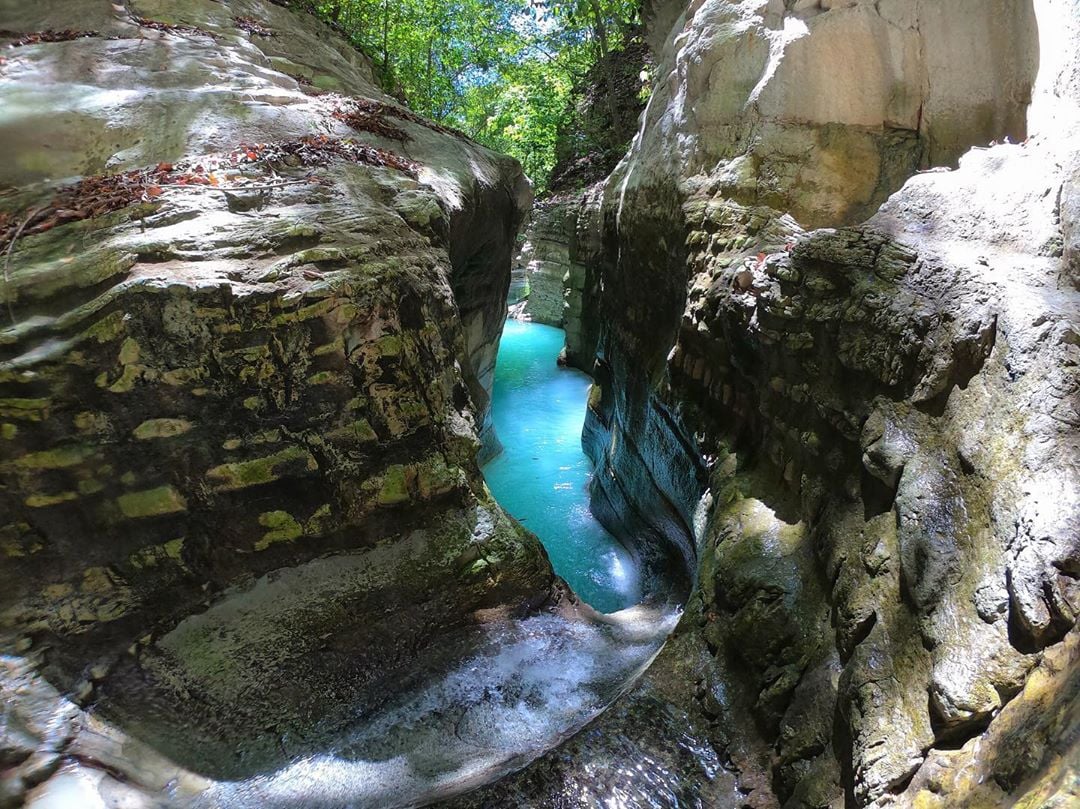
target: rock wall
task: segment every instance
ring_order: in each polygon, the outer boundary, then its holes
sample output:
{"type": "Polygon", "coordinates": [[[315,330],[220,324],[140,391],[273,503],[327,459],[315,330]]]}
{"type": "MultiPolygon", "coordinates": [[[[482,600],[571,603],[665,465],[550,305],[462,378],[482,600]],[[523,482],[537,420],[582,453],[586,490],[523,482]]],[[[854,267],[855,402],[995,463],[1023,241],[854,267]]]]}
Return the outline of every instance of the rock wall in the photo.
{"type": "Polygon", "coordinates": [[[599,212],[602,199],[602,185],[597,185],[583,192],[551,198],[537,205],[528,224],[523,245],[514,262],[514,274],[528,290],[527,298],[512,307],[511,316],[563,328],[566,332],[565,361],[575,367],[590,371],[597,338],[598,320],[592,307],[598,299],[596,262],[600,253],[599,236],[599,212]]]}
{"type": "MultiPolygon", "coordinates": [[[[532,199],[519,165],[392,105],[372,86],[368,63],[313,17],[257,0],[76,4],[48,1],[4,8],[4,28],[31,35],[0,63],[5,109],[0,129],[4,270],[0,360],[0,625],[4,653],[22,657],[21,679],[31,670],[181,764],[217,777],[240,777],[319,748],[347,706],[382,699],[422,657],[426,644],[486,607],[519,612],[547,599],[554,580],[542,548],[490,501],[476,465],[517,229],[532,199]]],[[[45,762],[7,722],[0,733],[5,801],[50,774],[67,741],[54,727],[45,762]]]]}
{"type": "Polygon", "coordinates": [[[541,203],[536,206],[529,220],[522,246],[514,261],[514,274],[522,278],[528,293],[523,305],[515,311],[515,316],[531,321],[562,328],[566,322],[565,301],[566,291],[570,284],[568,277],[582,274],[583,267],[569,259],[576,215],[573,205],[559,200],[547,204],[541,203]]]}
{"type": "MultiPolygon", "coordinates": [[[[698,2],[651,4],[651,16],[663,22],[683,11],[667,36],[667,62],[659,69],[648,121],[635,151],[658,153],[646,169],[673,177],[705,175],[730,198],[747,205],[762,204],[790,212],[805,226],[833,225],[863,220],[916,169],[930,165],[951,165],[971,146],[1007,137],[1023,141],[1039,51],[1032,2],[890,2],[786,0],[757,3],[698,2]]],[[[656,46],[664,38],[656,31],[649,37],[656,46]]]]}
{"type": "Polygon", "coordinates": [[[690,648],[704,648],[713,662],[698,672],[697,708],[714,719],[713,742],[740,782],[731,806],[993,806],[1077,798],[1076,617],[1080,604],[1080,444],[1078,438],[1080,307],[1075,285],[1077,10],[1069,3],[733,2],[654,3],[648,17],[668,24],[658,81],[632,150],[604,189],[593,308],[600,328],[593,373],[599,384],[584,436],[597,466],[593,508],[613,526],[686,548],[700,581],[680,631],[690,648]]]}

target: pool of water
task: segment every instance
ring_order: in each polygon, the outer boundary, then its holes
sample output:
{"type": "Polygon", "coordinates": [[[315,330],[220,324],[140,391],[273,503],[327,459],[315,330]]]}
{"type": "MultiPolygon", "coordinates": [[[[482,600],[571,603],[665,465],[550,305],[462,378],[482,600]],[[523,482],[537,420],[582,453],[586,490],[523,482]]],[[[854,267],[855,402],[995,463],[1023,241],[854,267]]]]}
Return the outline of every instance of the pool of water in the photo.
{"type": "Polygon", "coordinates": [[[555,570],[583,600],[601,612],[612,612],[638,604],[643,597],[641,575],[629,551],[600,525],[590,512],[588,486],[594,469],[580,446],[590,381],[589,377],[577,370],[557,367],[556,359],[564,343],[564,331],[553,327],[508,319],[499,350],[492,401],[492,418],[504,451],[482,469],[489,487],[501,506],[543,541],[555,570]]]}

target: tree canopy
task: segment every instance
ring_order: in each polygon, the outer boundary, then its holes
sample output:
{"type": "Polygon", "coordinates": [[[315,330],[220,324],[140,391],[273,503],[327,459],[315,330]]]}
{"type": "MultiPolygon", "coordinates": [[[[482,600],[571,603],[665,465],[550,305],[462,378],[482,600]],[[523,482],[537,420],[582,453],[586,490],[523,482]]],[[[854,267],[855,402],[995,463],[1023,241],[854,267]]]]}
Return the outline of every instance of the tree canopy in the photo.
{"type": "Polygon", "coordinates": [[[574,130],[574,93],[581,92],[588,79],[611,83],[611,77],[596,69],[612,51],[622,48],[633,35],[638,15],[638,0],[315,0],[315,11],[347,34],[355,45],[370,56],[383,87],[422,115],[463,130],[483,144],[518,158],[539,190],[545,190],[556,159],[558,134],[574,130]]]}

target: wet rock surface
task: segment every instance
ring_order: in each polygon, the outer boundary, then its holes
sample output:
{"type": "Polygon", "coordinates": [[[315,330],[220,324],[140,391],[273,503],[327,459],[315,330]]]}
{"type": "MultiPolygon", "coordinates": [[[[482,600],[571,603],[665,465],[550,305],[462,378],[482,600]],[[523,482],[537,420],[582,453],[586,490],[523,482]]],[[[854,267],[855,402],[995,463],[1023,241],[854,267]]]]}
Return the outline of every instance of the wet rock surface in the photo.
{"type": "Polygon", "coordinates": [[[527,294],[521,305],[513,308],[512,317],[561,328],[566,324],[565,294],[569,284],[568,274],[584,269],[570,261],[570,247],[573,218],[564,204],[536,206],[530,217],[521,248],[514,260],[513,272],[515,280],[519,279],[527,294]]]}
{"type": "MultiPolygon", "coordinates": [[[[614,533],[682,556],[697,584],[677,634],[644,681],[582,734],[512,777],[452,806],[591,806],[613,797],[632,807],[1065,806],[1078,801],[1077,616],[1080,605],[1080,327],[1076,131],[1080,118],[1080,20],[1069,2],[657,2],[646,9],[660,77],[630,153],[606,184],[569,203],[543,233],[563,289],[568,361],[595,375],[584,443],[598,466],[592,507],[614,533]]],[[[311,19],[256,1],[143,3],[137,9],[44,2],[9,12],[20,33],[71,29],[78,37],[30,37],[4,65],[3,167],[6,261],[0,355],[0,619],[5,717],[0,738],[0,805],[55,798],[148,806],[218,800],[289,806],[320,782],[327,806],[372,780],[368,757],[388,766],[411,735],[453,739],[449,759],[493,727],[490,707],[531,708],[498,682],[424,725],[399,724],[391,696],[406,688],[423,701],[454,671],[467,681],[482,633],[525,632],[524,647],[550,654],[517,618],[547,606],[545,643],[577,636],[587,650],[624,630],[641,655],[598,675],[582,716],[593,716],[655,650],[657,623],[598,630],[559,591],[538,544],[489,500],[477,470],[514,238],[529,196],[517,165],[410,115],[335,117],[342,104],[309,88],[378,100],[366,62],[311,19]],[[99,217],[56,211],[52,229],[35,228],[62,179],[156,169],[171,182],[99,217]],[[309,138],[358,138],[405,160],[249,163],[244,146],[309,138]],[[200,183],[178,183],[162,165],[195,160],[200,183]],[[368,745],[356,729],[375,718],[397,732],[368,745]],[[348,737],[341,761],[312,757],[348,737]]],[[[451,768],[442,785],[456,792],[530,759],[532,747],[479,771],[451,768]]],[[[422,777],[444,774],[439,756],[421,759],[409,799],[435,800],[422,777]]],[[[555,272],[542,308],[556,316],[555,272]]]]}
{"type": "Polygon", "coordinates": [[[508,806],[527,806],[539,809],[604,805],[613,801],[626,806],[670,809],[699,808],[729,805],[739,795],[732,764],[719,749],[716,739],[723,736],[726,720],[693,698],[710,672],[711,656],[695,635],[676,633],[638,685],[579,734],[517,774],[461,798],[436,805],[450,809],[491,809],[508,806]]]}

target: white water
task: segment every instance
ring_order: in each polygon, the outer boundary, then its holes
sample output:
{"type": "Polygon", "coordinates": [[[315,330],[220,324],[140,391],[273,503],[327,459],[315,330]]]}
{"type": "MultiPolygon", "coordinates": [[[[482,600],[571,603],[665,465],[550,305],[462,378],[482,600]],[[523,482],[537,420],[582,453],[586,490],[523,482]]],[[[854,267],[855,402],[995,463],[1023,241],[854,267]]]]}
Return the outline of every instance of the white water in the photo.
{"type": "Polygon", "coordinates": [[[651,662],[679,617],[675,612],[634,607],[600,622],[544,615],[496,624],[484,630],[479,648],[444,675],[404,696],[342,737],[336,750],[297,761],[278,772],[233,784],[219,784],[196,801],[199,807],[404,807],[420,805],[479,786],[523,766],[570,736],[609,705],[651,662]]]}

